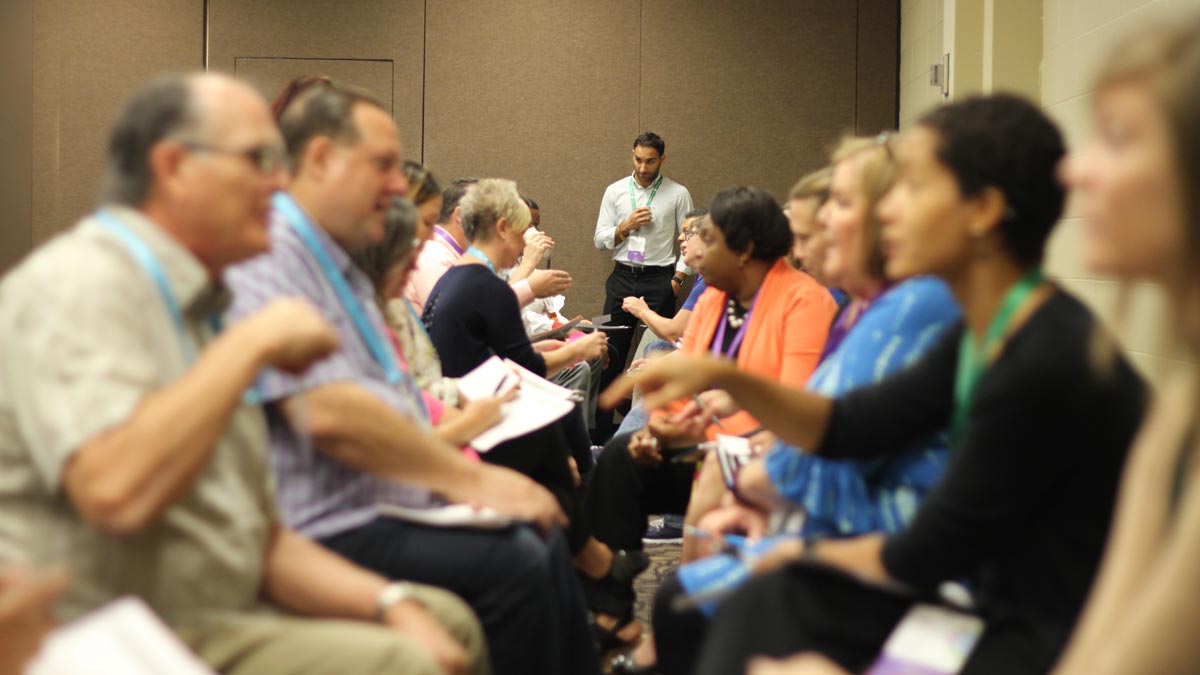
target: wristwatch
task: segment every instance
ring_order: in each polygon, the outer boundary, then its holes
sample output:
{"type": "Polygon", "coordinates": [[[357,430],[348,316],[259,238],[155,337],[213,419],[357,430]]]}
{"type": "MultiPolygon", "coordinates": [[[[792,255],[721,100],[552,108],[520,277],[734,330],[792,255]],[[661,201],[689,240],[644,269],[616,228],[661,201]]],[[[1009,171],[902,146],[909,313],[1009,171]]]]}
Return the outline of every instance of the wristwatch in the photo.
{"type": "Polygon", "coordinates": [[[686,275],[683,275],[677,272],[672,276],[672,280],[681,285],[686,281],[686,275]]]}
{"type": "Polygon", "coordinates": [[[376,622],[383,623],[388,610],[399,603],[409,600],[422,604],[416,596],[416,589],[412,583],[400,581],[387,584],[381,591],[377,599],[374,618],[376,622]]]}

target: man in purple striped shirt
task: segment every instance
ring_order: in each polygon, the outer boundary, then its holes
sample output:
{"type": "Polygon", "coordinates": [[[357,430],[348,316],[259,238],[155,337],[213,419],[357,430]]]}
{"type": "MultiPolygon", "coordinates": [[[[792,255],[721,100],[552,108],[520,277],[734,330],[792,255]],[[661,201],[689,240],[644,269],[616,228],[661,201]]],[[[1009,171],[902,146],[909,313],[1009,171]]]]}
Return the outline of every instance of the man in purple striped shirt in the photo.
{"type": "Polygon", "coordinates": [[[270,421],[272,466],[278,485],[278,500],[285,522],[359,564],[391,577],[437,585],[460,594],[475,610],[483,623],[496,673],[594,673],[598,671],[581,594],[563,538],[556,528],[566,520],[551,494],[522,475],[504,468],[470,461],[432,434],[419,390],[407,373],[399,371],[386,325],[373,300],[374,288],[346,253],[380,240],[387,206],[408,187],[399,167],[400,144],[393,120],[381,105],[364,94],[333,84],[319,84],[301,93],[281,114],[280,126],[295,164],[291,192],[277,195],[271,228],[272,252],[233,269],[227,278],[237,297],[230,314],[235,320],[280,296],[300,296],[313,303],[339,332],[340,350],[299,377],[271,370],[259,382],[270,421]],[[388,507],[428,508],[444,501],[487,506],[520,521],[534,521],[547,536],[545,541],[524,525],[490,530],[432,527],[388,516],[388,507]]]}

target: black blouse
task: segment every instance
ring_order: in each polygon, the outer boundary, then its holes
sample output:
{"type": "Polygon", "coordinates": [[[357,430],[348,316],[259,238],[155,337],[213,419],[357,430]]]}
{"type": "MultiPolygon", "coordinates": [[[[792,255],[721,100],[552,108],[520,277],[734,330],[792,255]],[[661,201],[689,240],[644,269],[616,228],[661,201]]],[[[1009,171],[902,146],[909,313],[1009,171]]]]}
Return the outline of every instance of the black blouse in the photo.
{"type": "MultiPolygon", "coordinates": [[[[1109,369],[1099,369],[1089,361],[1089,345],[1098,323],[1074,297],[1060,291],[1045,302],[1011,338],[979,383],[962,438],[952,453],[944,474],[907,530],[888,538],[882,560],[890,576],[926,591],[945,581],[965,578],[973,582],[982,613],[991,627],[1008,625],[1042,658],[1051,659],[1063,647],[1090,588],[1107,537],[1119,479],[1129,447],[1142,418],[1147,396],[1143,382],[1121,356],[1109,369]]],[[[959,343],[965,327],[961,323],[919,362],[881,383],[849,393],[835,403],[832,422],[819,454],[839,458],[865,458],[863,451],[900,452],[925,435],[947,426],[952,414],[959,343]]]]}

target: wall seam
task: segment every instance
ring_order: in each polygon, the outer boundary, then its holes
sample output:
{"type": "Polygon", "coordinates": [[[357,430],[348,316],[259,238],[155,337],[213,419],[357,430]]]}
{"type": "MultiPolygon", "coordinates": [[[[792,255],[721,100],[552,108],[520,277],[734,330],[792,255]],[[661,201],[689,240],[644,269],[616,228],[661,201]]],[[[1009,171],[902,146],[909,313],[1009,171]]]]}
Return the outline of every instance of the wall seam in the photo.
{"type": "MultiPolygon", "coordinates": [[[[423,12],[422,39],[422,86],[421,109],[421,151],[419,161],[423,164],[425,163],[426,141],[426,98],[427,76],[428,12],[428,0],[425,0],[423,12]]],[[[393,110],[395,110],[394,105],[395,88],[393,84],[393,110]]],[[[393,83],[395,83],[394,68],[394,59],[392,63],[393,71],[393,83]]]]}
{"type": "Polygon", "coordinates": [[[203,70],[208,71],[210,67],[209,58],[209,0],[204,0],[202,7],[203,16],[202,17],[202,48],[203,70]]]}
{"type": "Polygon", "coordinates": [[[639,0],[638,50],[638,109],[636,134],[642,133],[643,127],[643,107],[642,86],[644,65],[643,54],[644,18],[644,0],[639,0]]]}

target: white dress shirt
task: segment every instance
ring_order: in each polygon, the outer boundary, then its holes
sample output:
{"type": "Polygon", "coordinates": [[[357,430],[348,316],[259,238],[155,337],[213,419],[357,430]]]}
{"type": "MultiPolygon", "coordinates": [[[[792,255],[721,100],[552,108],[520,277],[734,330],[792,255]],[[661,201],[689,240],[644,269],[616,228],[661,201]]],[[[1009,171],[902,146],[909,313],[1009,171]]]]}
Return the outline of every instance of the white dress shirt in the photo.
{"type": "Polygon", "coordinates": [[[604,193],[594,236],[595,247],[602,250],[613,250],[613,261],[634,266],[675,266],[677,270],[687,273],[692,272],[675,254],[675,243],[686,213],[692,209],[692,199],[687,188],[663,175],[655,194],[653,182],[650,187],[642,187],[631,174],[609,185],[604,193]],[[615,245],[615,236],[618,225],[631,215],[636,208],[649,204],[651,211],[651,223],[630,233],[619,245],[615,245]],[[629,255],[630,240],[636,236],[645,237],[644,261],[631,261],[629,255]]]}

